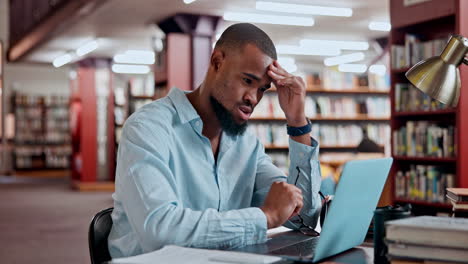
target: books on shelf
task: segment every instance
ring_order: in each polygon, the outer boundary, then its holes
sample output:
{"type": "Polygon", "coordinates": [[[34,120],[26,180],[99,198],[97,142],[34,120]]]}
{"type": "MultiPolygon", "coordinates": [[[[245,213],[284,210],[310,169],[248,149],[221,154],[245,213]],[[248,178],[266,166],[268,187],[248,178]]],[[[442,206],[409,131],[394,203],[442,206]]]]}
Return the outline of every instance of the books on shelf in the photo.
{"type": "Polygon", "coordinates": [[[386,221],[386,239],[388,247],[388,251],[390,259],[409,258],[423,260],[448,261],[456,261],[465,262],[468,258],[468,219],[462,218],[436,217],[434,216],[420,216],[396,220],[386,221]]]}
{"type": "MultiPolygon", "coordinates": [[[[363,127],[359,125],[321,125],[314,123],[312,126],[312,136],[319,141],[322,146],[343,146],[347,147],[352,146],[357,146],[363,137],[363,127]]],[[[261,123],[259,124],[250,124],[248,129],[258,137],[261,143],[267,146],[271,145],[276,146],[287,146],[289,137],[288,137],[285,124],[279,124],[261,123]]],[[[368,124],[364,126],[367,132],[368,136],[378,144],[385,145],[389,143],[390,128],[389,125],[383,124],[368,124]]]]}
{"type": "Polygon", "coordinates": [[[283,152],[278,152],[280,153],[268,153],[268,156],[272,159],[272,163],[280,169],[286,174],[288,173],[288,169],[290,164],[290,161],[287,153],[283,152]]]}
{"type": "Polygon", "coordinates": [[[399,112],[402,111],[432,111],[444,109],[448,109],[448,106],[439,102],[440,101],[435,100],[412,85],[408,83],[395,83],[395,89],[394,93],[395,97],[395,111],[399,112]]]}
{"type": "MultiPolygon", "coordinates": [[[[350,118],[364,115],[369,118],[388,118],[390,115],[390,100],[386,97],[350,96],[316,96],[307,95],[305,101],[305,114],[310,118],[318,117],[319,116],[323,118],[341,118],[346,117],[350,118]]],[[[252,115],[252,118],[285,118],[284,112],[282,111],[276,94],[268,94],[260,101],[252,115]]]]}
{"type": "Polygon", "coordinates": [[[326,67],[322,73],[322,80],[319,82],[322,83],[322,88],[330,90],[349,90],[363,88],[370,90],[377,91],[388,91],[390,86],[389,74],[381,75],[370,73],[365,75],[361,74],[351,73],[345,73],[338,71],[336,67],[326,67]]]}
{"type": "Polygon", "coordinates": [[[15,143],[14,158],[16,168],[23,169],[60,168],[68,168],[70,164],[71,148],[70,144],[71,140],[69,121],[69,97],[62,95],[28,95],[17,93],[14,98],[15,126],[15,143]]]}
{"type": "Polygon", "coordinates": [[[448,202],[445,195],[446,188],[451,188],[455,186],[455,175],[444,168],[439,166],[425,165],[417,165],[411,164],[409,170],[399,170],[396,175],[395,182],[395,194],[396,198],[415,200],[438,203],[448,202]]]}
{"type": "Polygon", "coordinates": [[[454,157],[456,152],[454,126],[442,126],[426,121],[407,121],[405,126],[393,131],[393,155],[420,157],[454,157]]]}
{"type": "Polygon", "coordinates": [[[149,74],[144,76],[134,77],[129,80],[130,94],[132,96],[154,96],[155,88],[155,83],[153,74],[149,74]]]}
{"type": "Polygon", "coordinates": [[[444,48],[448,38],[444,38],[425,41],[422,40],[421,37],[413,34],[405,34],[405,41],[404,45],[391,45],[391,61],[392,69],[397,69],[406,68],[411,66],[424,59],[427,59],[433,56],[440,55],[444,48]]]}

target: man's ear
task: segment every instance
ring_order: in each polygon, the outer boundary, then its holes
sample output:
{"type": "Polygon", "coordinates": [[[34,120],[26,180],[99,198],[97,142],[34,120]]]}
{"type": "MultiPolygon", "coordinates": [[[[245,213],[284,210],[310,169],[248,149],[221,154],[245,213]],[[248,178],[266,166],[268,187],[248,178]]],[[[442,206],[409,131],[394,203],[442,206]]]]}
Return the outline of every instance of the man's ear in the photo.
{"type": "Polygon", "coordinates": [[[220,68],[221,66],[224,61],[225,55],[223,51],[218,49],[215,49],[211,55],[210,64],[212,66],[216,73],[220,68]]]}

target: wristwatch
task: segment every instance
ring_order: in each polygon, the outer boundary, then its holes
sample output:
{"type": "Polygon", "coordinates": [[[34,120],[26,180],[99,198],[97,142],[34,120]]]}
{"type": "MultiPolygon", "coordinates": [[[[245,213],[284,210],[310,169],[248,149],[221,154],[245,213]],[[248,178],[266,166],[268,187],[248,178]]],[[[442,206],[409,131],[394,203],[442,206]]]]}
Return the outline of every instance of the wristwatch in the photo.
{"type": "Polygon", "coordinates": [[[291,136],[299,136],[310,133],[312,129],[312,127],[311,123],[309,119],[307,119],[307,124],[304,126],[300,127],[296,127],[288,126],[287,124],[287,134],[291,136]]]}

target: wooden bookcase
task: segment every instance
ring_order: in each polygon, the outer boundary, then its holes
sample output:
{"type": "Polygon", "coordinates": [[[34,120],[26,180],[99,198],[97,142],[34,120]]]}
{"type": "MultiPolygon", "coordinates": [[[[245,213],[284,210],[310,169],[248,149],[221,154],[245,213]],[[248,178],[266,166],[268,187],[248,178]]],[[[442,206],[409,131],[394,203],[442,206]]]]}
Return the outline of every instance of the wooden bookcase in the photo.
{"type": "MultiPolygon", "coordinates": [[[[461,65],[460,70],[462,86],[460,100],[457,109],[446,109],[431,111],[412,111],[398,112],[395,108],[395,84],[400,83],[409,83],[404,74],[410,67],[396,68],[392,67],[391,74],[391,105],[392,109],[391,122],[392,132],[404,126],[407,121],[426,121],[444,125],[450,125],[455,127],[455,157],[420,157],[394,156],[394,163],[382,198],[383,204],[398,203],[412,203],[414,214],[434,214],[438,212],[448,212],[451,207],[448,203],[440,202],[431,202],[423,200],[405,199],[396,196],[396,175],[398,171],[407,168],[411,165],[422,165],[439,166],[445,170],[453,172],[455,176],[454,183],[456,187],[468,187],[468,138],[466,134],[468,130],[468,90],[468,67],[461,65]]],[[[390,14],[392,27],[390,38],[390,45],[405,45],[405,34],[412,34],[420,36],[424,42],[440,38],[447,38],[451,34],[459,34],[468,37],[468,1],[460,0],[429,1],[413,4],[403,0],[391,0],[390,5],[390,14]]],[[[394,138],[392,133],[392,143],[394,138]]],[[[391,153],[395,153],[394,148],[391,153]]]]}
{"type": "MultiPolygon", "coordinates": [[[[353,116],[322,116],[319,114],[307,117],[314,123],[339,125],[348,124],[366,124],[370,123],[375,124],[388,124],[390,119],[387,117],[375,117],[365,114],[360,113],[353,116]]],[[[334,97],[347,96],[352,97],[361,96],[373,96],[388,97],[388,91],[376,90],[371,90],[366,87],[362,87],[351,89],[325,89],[321,87],[309,87],[306,92],[307,92],[307,96],[317,97],[315,96],[330,96],[334,97]]],[[[321,144],[320,148],[322,152],[355,152],[357,145],[350,144],[340,145],[325,145],[321,144]]],[[[249,122],[252,124],[259,123],[273,123],[286,124],[286,119],[281,117],[252,117],[249,122]]],[[[267,144],[264,148],[268,151],[281,151],[279,150],[287,151],[289,146],[267,144]]],[[[274,89],[268,92],[270,95],[274,93],[276,96],[276,90],[274,89]]],[[[382,152],[384,152],[385,145],[380,145],[382,152]]]]}
{"type": "Polygon", "coordinates": [[[52,174],[67,176],[70,168],[71,147],[71,143],[68,113],[69,109],[69,100],[68,96],[39,96],[14,94],[13,99],[13,107],[15,115],[15,140],[14,163],[15,170],[17,174],[28,174],[48,171],[52,174]]]}

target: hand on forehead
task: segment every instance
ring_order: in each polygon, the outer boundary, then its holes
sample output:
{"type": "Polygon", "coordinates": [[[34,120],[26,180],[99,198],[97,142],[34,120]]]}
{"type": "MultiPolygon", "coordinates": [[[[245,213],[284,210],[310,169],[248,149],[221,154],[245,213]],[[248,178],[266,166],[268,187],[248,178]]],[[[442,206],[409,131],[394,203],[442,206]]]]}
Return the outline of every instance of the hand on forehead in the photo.
{"type": "Polygon", "coordinates": [[[274,62],[269,65],[268,70],[268,75],[274,80],[272,81],[277,81],[293,76],[289,73],[283,68],[281,66],[276,59],[274,62]]]}

